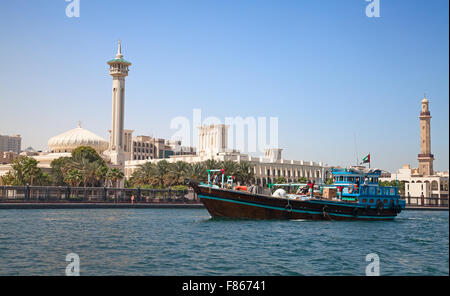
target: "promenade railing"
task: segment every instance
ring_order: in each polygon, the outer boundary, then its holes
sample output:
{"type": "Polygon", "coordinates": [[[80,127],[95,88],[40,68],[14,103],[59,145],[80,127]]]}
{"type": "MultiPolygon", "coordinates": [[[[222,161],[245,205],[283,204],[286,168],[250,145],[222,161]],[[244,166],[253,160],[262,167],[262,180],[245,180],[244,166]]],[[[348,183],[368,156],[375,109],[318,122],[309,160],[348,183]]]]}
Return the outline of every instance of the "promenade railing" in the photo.
{"type": "Polygon", "coordinates": [[[133,201],[135,203],[197,203],[198,200],[192,190],[157,189],[96,187],[80,187],[58,186],[0,186],[0,202],[58,202],[79,202],[110,203],[129,203],[133,201]]]}
{"type": "Polygon", "coordinates": [[[413,197],[409,196],[407,197],[402,197],[406,202],[406,206],[437,207],[449,207],[449,202],[448,197],[413,197]]]}

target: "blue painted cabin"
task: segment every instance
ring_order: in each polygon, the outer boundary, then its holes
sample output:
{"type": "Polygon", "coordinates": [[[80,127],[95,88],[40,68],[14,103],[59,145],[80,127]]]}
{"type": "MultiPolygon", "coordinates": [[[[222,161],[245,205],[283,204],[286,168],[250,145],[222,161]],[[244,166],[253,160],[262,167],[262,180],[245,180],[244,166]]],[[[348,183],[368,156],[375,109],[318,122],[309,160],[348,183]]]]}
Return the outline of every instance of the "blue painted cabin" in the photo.
{"type": "Polygon", "coordinates": [[[387,186],[379,186],[379,179],[381,175],[381,170],[377,169],[365,169],[363,170],[351,168],[347,168],[345,169],[332,169],[332,176],[334,184],[331,186],[338,188],[338,196],[344,201],[356,201],[360,204],[368,205],[372,207],[382,203],[384,207],[389,207],[393,205],[399,205],[404,209],[405,205],[405,201],[400,199],[397,187],[387,186]],[[339,189],[343,190],[341,194],[339,194],[339,189]]]}

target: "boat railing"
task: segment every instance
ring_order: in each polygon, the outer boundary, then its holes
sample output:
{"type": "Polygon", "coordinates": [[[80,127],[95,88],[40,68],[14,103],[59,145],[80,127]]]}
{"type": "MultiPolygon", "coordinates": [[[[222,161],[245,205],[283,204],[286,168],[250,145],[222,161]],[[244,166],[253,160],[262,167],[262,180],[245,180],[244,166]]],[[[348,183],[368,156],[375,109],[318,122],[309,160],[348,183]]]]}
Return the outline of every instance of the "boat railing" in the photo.
{"type": "MultiPolygon", "coordinates": [[[[353,184],[315,184],[315,188],[319,187],[318,188],[322,194],[324,188],[330,188],[341,189],[343,194],[354,197],[361,196],[367,196],[398,197],[398,188],[394,186],[374,186],[360,185],[357,187],[353,184]]],[[[287,183],[285,184],[268,184],[269,188],[276,187],[303,187],[309,185],[305,183],[287,183]]]]}

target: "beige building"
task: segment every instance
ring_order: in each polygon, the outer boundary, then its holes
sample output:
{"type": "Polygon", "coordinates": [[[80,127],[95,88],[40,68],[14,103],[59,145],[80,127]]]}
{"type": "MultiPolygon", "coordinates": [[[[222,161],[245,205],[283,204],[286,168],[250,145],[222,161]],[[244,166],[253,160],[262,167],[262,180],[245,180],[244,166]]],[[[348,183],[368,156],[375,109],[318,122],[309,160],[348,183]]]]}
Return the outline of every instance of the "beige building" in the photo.
{"type": "Polygon", "coordinates": [[[4,135],[0,135],[0,152],[14,152],[18,154],[21,152],[21,136],[19,135],[14,135],[10,136],[4,135]]]}
{"type": "MultiPolygon", "coordinates": [[[[263,157],[253,157],[227,148],[228,140],[227,126],[223,125],[208,125],[199,127],[199,142],[198,154],[194,155],[174,155],[166,160],[170,162],[183,161],[190,163],[202,162],[211,159],[222,161],[230,160],[235,162],[248,161],[254,164],[254,168],[255,178],[253,183],[264,186],[275,181],[278,177],[284,177],[289,182],[294,182],[300,178],[305,177],[320,182],[331,177],[331,168],[322,162],[286,160],[282,158],[282,149],[276,148],[266,150],[263,157]]],[[[161,160],[156,159],[152,160],[134,160],[126,162],[125,171],[125,175],[128,179],[136,169],[137,170],[141,164],[148,162],[157,162],[161,160]]]]}
{"type": "Polygon", "coordinates": [[[163,159],[168,158],[174,155],[195,155],[195,148],[191,147],[186,147],[181,145],[181,141],[167,140],[145,136],[138,136],[133,138],[132,143],[132,151],[130,160],[142,160],[163,159]]]}
{"type": "Polygon", "coordinates": [[[16,152],[8,151],[4,151],[6,152],[0,152],[0,165],[8,164],[12,162],[18,155],[16,152]]]}

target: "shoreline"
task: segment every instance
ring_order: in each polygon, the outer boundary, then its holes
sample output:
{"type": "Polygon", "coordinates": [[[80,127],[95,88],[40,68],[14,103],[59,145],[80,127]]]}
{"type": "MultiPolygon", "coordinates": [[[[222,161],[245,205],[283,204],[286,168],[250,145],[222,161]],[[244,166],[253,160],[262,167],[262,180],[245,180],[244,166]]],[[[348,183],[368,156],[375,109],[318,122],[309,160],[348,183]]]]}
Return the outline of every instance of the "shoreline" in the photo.
{"type": "Polygon", "coordinates": [[[129,203],[0,203],[0,210],[5,209],[72,209],[114,209],[137,208],[181,208],[190,209],[205,208],[201,203],[158,203],[137,203],[133,204],[129,203]]]}
{"type": "MultiPolygon", "coordinates": [[[[127,203],[35,203],[0,203],[0,210],[13,209],[111,209],[148,208],[160,208],[197,209],[204,208],[203,203],[133,203],[135,204],[127,203]]],[[[411,206],[406,206],[405,210],[435,211],[449,211],[449,207],[433,207],[411,206]]]]}

